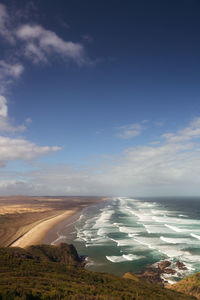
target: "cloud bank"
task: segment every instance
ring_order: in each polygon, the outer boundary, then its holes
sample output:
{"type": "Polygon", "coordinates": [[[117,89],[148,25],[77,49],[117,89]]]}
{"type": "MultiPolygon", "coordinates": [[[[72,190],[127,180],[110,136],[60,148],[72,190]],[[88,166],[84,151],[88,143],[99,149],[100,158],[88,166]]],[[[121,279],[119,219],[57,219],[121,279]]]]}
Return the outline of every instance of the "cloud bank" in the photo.
{"type": "Polygon", "coordinates": [[[200,135],[200,118],[196,118],[185,128],[174,133],[170,132],[160,136],[160,144],[133,147],[126,149],[117,156],[110,157],[110,160],[102,161],[100,157],[98,165],[88,165],[87,168],[75,168],[69,165],[43,166],[36,171],[28,172],[26,175],[27,179],[13,181],[8,178],[4,181],[0,187],[0,192],[5,194],[14,193],[24,193],[46,195],[100,195],[117,196],[115,195],[134,196],[177,195],[199,195],[200,169],[200,146],[198,142],[200,135]]]}

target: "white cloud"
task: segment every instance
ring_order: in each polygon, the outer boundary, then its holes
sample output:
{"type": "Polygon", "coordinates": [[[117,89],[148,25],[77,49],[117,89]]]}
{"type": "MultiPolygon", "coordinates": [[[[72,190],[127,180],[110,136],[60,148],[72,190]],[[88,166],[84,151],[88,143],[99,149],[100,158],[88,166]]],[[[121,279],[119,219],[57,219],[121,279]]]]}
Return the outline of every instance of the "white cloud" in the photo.
{"type": "Polygon", "coordinates": [[[10,120],[8,118],[0,117],[0,132],[3,133],[13,133],[11,134],[18,132],[22,132],[26,130],[26,126],[22,124],[22,125],[15,126],[11,124],[10,120]]]}
{"type": "Polygon", "coordinates": [[[11,121],[9,120],[8,115],[7,99],[3,96],[0,95],[0,132],[6,132],[13,133],[21,131],[24,131],[26,129],[25,125],[21,125],[17,126],[12,125],[11,121]]]}
{"type": "MultiPolygon", "coordinates": [[[[14,125],[8,114],[8,105],[6,97],[4,96],[11,84],[20,78],[24,70],[24,63],[20,63],[26,58],[29,58],[33,63],[40,62],[48,62],[57,55],[65,61],[70,60],[79,65],[81,65],[89,62],[86,57],[83,45],[79,43],[75,43],[71,41],[66,41],[58,36],[55,32],[46,29],[39,25],[31,25],[28,23],[22,25],[20,19],[27,19],[27,16],[22,15],[19,10],[11,15],[8,11],[6,6],[0,3],[0,35],[9,50],[9,63],[8,59],[0,60],[0,144],[0,168],[4,167],[8,161],[17,160],[32,160],[36,158],[50,153],[59,151],[62,148],[55,146],[51,147],[47,146],[39,146],[24,138],[20,138],[7,136],[7,137],[2,134],[16,134],[16,132],[21,132],[26,129],[26,125],[30,124],[32,121],[29,117],[25,121],[25,125],[14,125]]],[[[5,189],[12,187],[18,187],[22,185],[25,189],[26,182],[11,179],[13,181],[2,181],[0,185],[5,189]]]]}
{"type": "Polygon", "coordinates": [[[32,60],[33,63],[45,62],[46,64],[48,61],[48,60],[45,54],[38,46],[31,42],[29,43],[27,43],[25,47],[24,54],[25,56],[31,60],[32,60]]]}
{"type": "Polygon", "coordinates": [[[20,139],[1,136],[0,137],[0,161],[21,160],[31,160],[41,156],[49,154],[51,152],[55,152],[60,150],[61,148],[56,146],[52,147],[46,146],[39,146],[31,142],[24,139],[20,139]]]}
{"type": "MultiPolygon", "coordinates": [[[[144,129],[144,126],[139,123],[133,123],[135,124],[125,125],[127,126],[122,126],[118,128],[119,132],[117,135],[119,137],[125,139],[129,139],[137,136],[141,134],[141,133],[144,129]]],[[[148,121],[144,120],[146,121],[142,121],[141,123],[145,123],[148,121]]]]}
{"type": "MultiPolygon", "coordinates": [[[[31,24],[16,25],[21,17],[19,11],[14,14],[9,14],[6,5],[0,4],[0,37],[7,41],[9,46],[9,52],[13,62],[5,60],[0,60],[0,132],[14,133],[25,130],[26,126],[23,124],[19,126],[14,126],[8,116],[8,110],[6,97],[4,96],[8,91],[10,87],[22,74],[24,70],[23,64],[17,61],[28,57],[33,63],[44,62],[49,62],[53,56],[57,55],[64,60],[71,60],[80,65],[86,62],[86,57],[84,52],[84,48],[81,44],[63,40],[62,38],[58,37],[56,33],[46,29],[39,25],[29,25],[31,24]]],[[[30,123],[30,118],[25,123],[26,125],[30,123]]]]}
{"type": "MultiPolygon", "coordinates": [[[[18,60],[22,61],[22,59],[27,58],[33,63],[40,63],[38,62],[48,63],[56,56],[65,61],[72,61],[78,65],[89,64],[91,63],[85,54],[85,50],[82,44],[70,41],[66,41],[58,36],[55,32],[48,30],[37,24],[36,25],[24,24],[19,25],[21,15],[19,11],[15,13],[9,14],[6,6],[0,3],[0,36],[9,44],[9,60],[12,55],[12,62],[5,60],[0,60],[0,95],[4,95],[7,93],[11,85],[21,76],[24,71],[24,65],[18,60]]],[[[25,125],[14,127],[11,123],[7,116],[3,115],[3,114],[7,113],[7,105],[3,104],[2,96],[1,96],[0,105],[0,131],[13,133],[17,131],[21,131],[25,130],[25,125]]]]}
{"type": "Polygon", "coordinates": [[[25,58],[29,59],[33,63],[48,63],[56,57],[60,58],[66,62],[71,61],[79,65],[88,64],[88,65],[93,64],[87,56],[86,57],[84,46],[80,43],[65,40],[58,36],[54,31],[48,30],[38,24],[35,25],[27,23],[22,24],[20,15],[21,15],[19,11],[11,14],[9,14],[6,6],[0,3],[0,37],[3,37],[4,41],[7,41],[7,46],[9,46],[9,55],[15,63],[8,63],[7,60],[0,60],[0,94],[5,93],[10,86],[16,79],[20,77],[24,70],[24,63],[18,62],[25,58]]]}
{"type": "Polygon", "coordinates": [[[52,31],[44,29],[42,26],[25,24],[21,26],[17,29],[16,34],[17,38],[23,41],[25,45],[25,50],[24,55],[35,62],[48,62],[48,55],[56,54],[64,58],[72,60],[80,65],[86,63],[86,60],[84,52],[84,47],[80,43],[76,43],[69,41],[65,41],[59,37],[58,37],[56,33],[52,31]]]}
{"type": "Polygon", "coordinates": [[[5,97],[4,96],[0,96],[0,119],[1,117],[6,118],[8,113],[7,105],[7,101],[5,97]]]}
{"type": "MultiPolygon", "coordinates": [[[[51,147],[47,146],[39,146],[25,139],[21,138],[15,138],[0,136],[0,167],[4,167],[8,161],[17,160],[31,160],[41,156],[46,155],[52,152],[57,152],[62,148],[55,146],[51,147]]],[[[8,117],[8,113],[7,102],[6,98],[4,96],[0,96],[0,132],[12,133],[13,134],[20,131],[23,131],[27,128],[23,125],[17,126],[13,126],[10,121],[8,117]]],[[[26,124],[31,123],[31,118],[26,118],[26,124]]]]}

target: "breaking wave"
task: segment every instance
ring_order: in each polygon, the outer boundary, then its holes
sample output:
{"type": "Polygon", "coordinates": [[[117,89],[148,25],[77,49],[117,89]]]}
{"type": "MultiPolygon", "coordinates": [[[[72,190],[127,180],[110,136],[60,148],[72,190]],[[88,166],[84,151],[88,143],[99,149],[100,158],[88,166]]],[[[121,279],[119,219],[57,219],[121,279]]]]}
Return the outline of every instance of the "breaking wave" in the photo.
{"type": "Polygon", "coordinates": [[[128,261],[138,260],[143,258],[143,256],[136,255],[132,254],[124,254],[121,256],[106,256],[107,260],[112,261],[110,262],[116,263],[128,261]]]}
{"type": "MultiPolygon", "coordinates": [[[[178,204],[175,209],[171,209],[165,204],[154,201],[144,201],[131,198],[122,197],[118,197],[84,210],[84,211],[74,225],[75,235],[72,243],[85,254],[92,258],[93,266],[105,265],[109,260],[109,266],[118,262],[117,266],[125,262],[130,262],[134,272],[134,266],[143,268],[148,264],[154,263],[164,259],[168,259],[172,261],[180,260],[186,264],[190,273],[200,271],[200,220],[195,218],[186,211],[180,211],[178,204]],[[120,252],[120,256],[115,254],[120,252]]],[[[62,232],[54,244],[66,239],[66,237],[62,232]]]]}

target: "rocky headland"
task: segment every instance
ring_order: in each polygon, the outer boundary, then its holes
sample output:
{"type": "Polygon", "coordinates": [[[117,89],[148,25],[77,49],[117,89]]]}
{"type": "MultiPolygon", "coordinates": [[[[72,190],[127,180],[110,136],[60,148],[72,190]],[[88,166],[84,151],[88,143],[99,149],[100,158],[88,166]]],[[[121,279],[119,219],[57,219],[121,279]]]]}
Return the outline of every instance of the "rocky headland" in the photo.
{"type": "MultiPolygon", "coordinates": [[[[154,266],[150,266],[148,267],[142,272],[132,274],[134,276],[131,278],[130,272],[129,275],[128,275],[130,279],[134,279],[135,281],[135,278],[142,279],[143,279],[153,284],[158,284],[162,286],[165,286],[169,284],[169,281],[165,279],[165,274],[170,275],[176,276],[177,277],[181,277],[180,271],[187,271],[187,268],[183,262],[178,261],[174,264],[171,262],[167,260],[158,263],[154,266]]],[[[127,279],[127,273],[123,276],[127,279]]]]}

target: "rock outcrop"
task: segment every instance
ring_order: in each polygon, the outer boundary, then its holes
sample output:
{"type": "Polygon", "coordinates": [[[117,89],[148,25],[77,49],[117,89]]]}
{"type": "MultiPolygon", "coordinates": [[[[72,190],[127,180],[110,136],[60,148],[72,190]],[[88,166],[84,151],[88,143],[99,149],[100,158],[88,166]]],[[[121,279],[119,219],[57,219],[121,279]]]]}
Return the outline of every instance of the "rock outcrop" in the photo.
{"type": "Polygon", "coordinates": [[[162,261],[158,263],[158,268],[162,271],[163,271],[171,265],[171,262],[169,261],[162,261]]]}
{"type": "Polygon", "coordinates": [[[179,270],[188,270],[184,263],[179,261],[177,261],[176,265],[179,270]]]}
{"type": "Polygon", "coordinates": [[[180,271],[184,271],[188,269],[187,268],[183,262],[177,261],[175,265],[176,268],[174,270],[174,263],[173,266],[171,262],[166,260],[167,261],[160,261],[157,265],[156,267],[147,267],[145,271],[141,273],[134,273],[136,274],[129,273],[127,273],[124,275],[129,274],[130,279],[132,279],[130,275],[131,274],[131,275],[140,279],[144,279],[149,282],[154,284],[158,284],[164,286],[168,284],[168,281],[163,279],[162,274],[177,275],[177,277],[180,277],[181,275],[176,269],[177,267],[180,271]]]}

